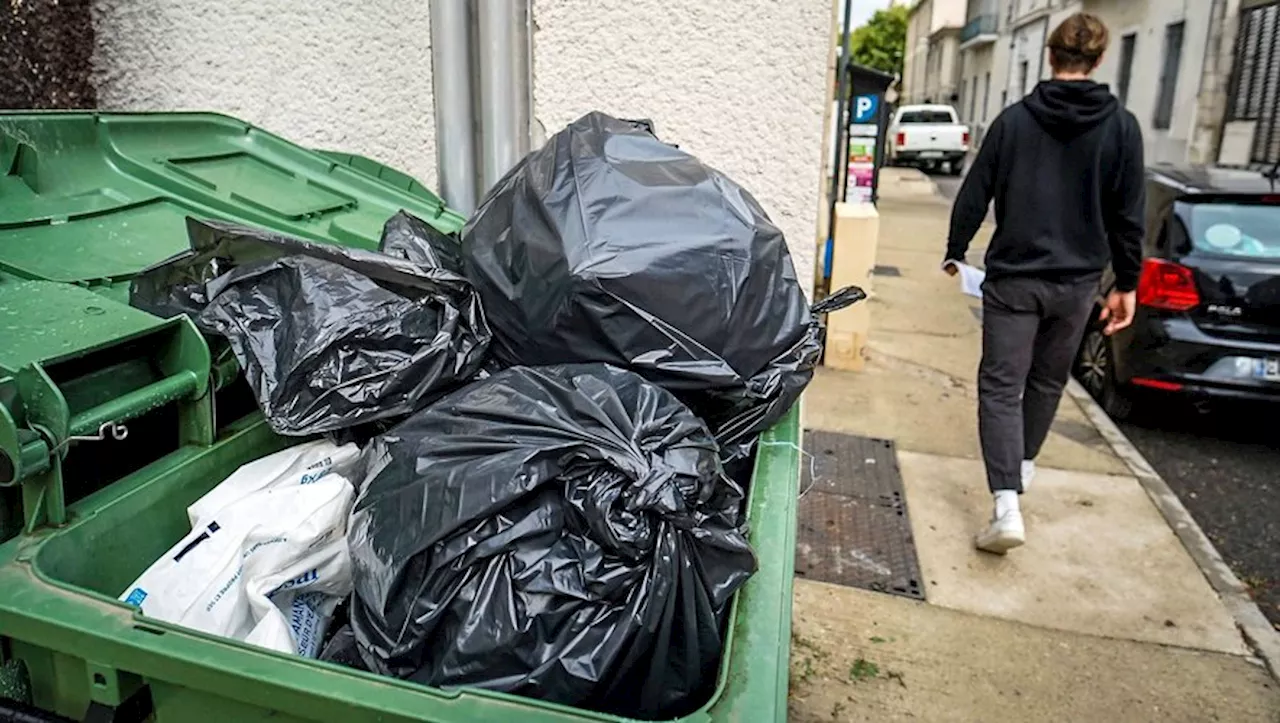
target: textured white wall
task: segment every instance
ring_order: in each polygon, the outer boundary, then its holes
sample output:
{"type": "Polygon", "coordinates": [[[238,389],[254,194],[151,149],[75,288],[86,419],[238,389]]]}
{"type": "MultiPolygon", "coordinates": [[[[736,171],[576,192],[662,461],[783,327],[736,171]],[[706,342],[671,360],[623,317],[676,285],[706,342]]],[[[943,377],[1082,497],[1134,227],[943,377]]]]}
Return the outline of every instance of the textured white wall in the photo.
{"type": "Polygon", "coordinates": [[[307,4],[282,0],[94,0],[93,9],[96,43],[94,61],[100,106],[115,110],[211,110],[231,114],[305,145],[355,152],[394,165],[434,188],[436,175],[427,0],[310,0],[307,4]]]}
{"type": "MultiPolygon", "coordinates": [[[[812,279],[823,145],[822,129],[832,4],[829,0],[744,0],[730,4],[694,0],[535,0],[535,116],[551,133],[588,111],[599,109],[621,117],[652,117],[661,135],[730,175],[754,194],[787,235],[801,280],[812,279]]],[[[213,110],[237,116],[302,144],[361,153],[411,173],[432,188],[436,182],[428,13],[426,0],[313,0],[305,5],[287,0],[94,0],[95,78],[102,108],[124,110],[213,110]]]]}
{"type": "Polygon", "coordinates": [[[600,110],[619,117],[651,117],[661,138],[677,144],[733,178],[754,194],[787,237],[802,284],[812,278],[823,147],[823,114],[828,95],[825,84],[831,26],[831,0],[741,0],[732,3],[701,0],[535,0],[535,116],[551,134],[588,111],[600,110]]]}

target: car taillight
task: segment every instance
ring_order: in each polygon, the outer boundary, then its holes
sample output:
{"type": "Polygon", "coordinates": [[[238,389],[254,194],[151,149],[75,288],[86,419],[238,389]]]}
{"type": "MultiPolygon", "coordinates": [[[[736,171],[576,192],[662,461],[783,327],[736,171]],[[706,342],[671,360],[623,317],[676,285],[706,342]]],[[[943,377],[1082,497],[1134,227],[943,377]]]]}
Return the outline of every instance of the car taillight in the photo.
{"type": "Polygon", "coordinates": [[[1200,299],[1192,270],[1184,266],[1172,262],[1156,259],[1146,259],[1143,264],[1137,290],[1137,300],[1139,304],[1153,308],[1174,311],[1185,311],[1200,305],[1200,299]]]}
{"type": "Polygon", "coordinates": [[[968,146],[970,142],[970,133],[965,131],[962,135],[962,143],[964,146],[968,146]]]}
{"type": "Polygon", "coordinates": [[[906,145],[906,137],[905,132],[899,132],[896,136],[896,145],[901,147],[906,145]]]}

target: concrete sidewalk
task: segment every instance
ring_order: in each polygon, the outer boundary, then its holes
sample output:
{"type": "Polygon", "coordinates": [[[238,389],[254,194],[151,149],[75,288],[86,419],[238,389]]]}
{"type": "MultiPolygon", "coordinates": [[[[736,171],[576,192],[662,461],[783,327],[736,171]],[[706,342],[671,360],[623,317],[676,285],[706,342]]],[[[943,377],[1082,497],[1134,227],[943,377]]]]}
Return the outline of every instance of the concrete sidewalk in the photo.
{"type": "MultiPolygon", "coordinates": [[[[1023,500],[1029,542],[1003,559],[973,551],[972,536],[991,512],[977,440],[975,375],[980,351],[979,300],[960,295],[957,282],[939,272],[950,207],[918,172],[890,169],[883,185],[878,265],[897,268],[899,276],[881,275],[874,280],[866,369],[856,374],[821,370],[805,397],[805,427],[895,440],[928,603],[797,579],[792,657],[792,720],[1057,721],[1280,721],[1280,687],[1247,647],[1232,615],[1137,479],[1076,401],[1066,396],[1039,462],[1040,474],[1023,500]]],[[[979,260],[991,229],[985,227],[969,257],[979,260]]]]}

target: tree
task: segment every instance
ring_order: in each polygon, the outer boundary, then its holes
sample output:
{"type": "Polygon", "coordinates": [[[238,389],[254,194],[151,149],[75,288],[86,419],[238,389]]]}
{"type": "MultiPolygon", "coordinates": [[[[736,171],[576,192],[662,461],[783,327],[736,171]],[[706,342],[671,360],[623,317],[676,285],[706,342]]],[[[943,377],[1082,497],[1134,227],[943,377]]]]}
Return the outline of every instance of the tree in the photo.
{"type": "Polygon", "coordinates": [[[909,10],[905,5],[900,4],[876,12],[867,23],[855,29],[849,36],[848,46],[854,62],[892,74],[902,76],[909,10]]]}

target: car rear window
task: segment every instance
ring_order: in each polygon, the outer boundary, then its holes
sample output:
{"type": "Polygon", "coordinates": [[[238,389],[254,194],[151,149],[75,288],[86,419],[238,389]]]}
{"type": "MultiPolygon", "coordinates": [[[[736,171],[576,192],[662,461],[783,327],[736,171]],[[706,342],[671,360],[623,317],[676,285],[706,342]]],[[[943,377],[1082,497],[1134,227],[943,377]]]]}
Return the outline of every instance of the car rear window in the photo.
{"type": "Polygon", "coordinates": [[[1206,203],[1192,205],[1190,216],[1190,231],[1193,248],[1201,252],[1234,257],[1280,259],[1280,205],[1206,203]]]}
{"type": "Polygon", "coordinates": [[[920,111],[907,111],[902,114],[899,119],[899,123],[919,123],[944,124],[953,122],[953,118],[950,112],[934,110],[922,110],[920,111]]]}

